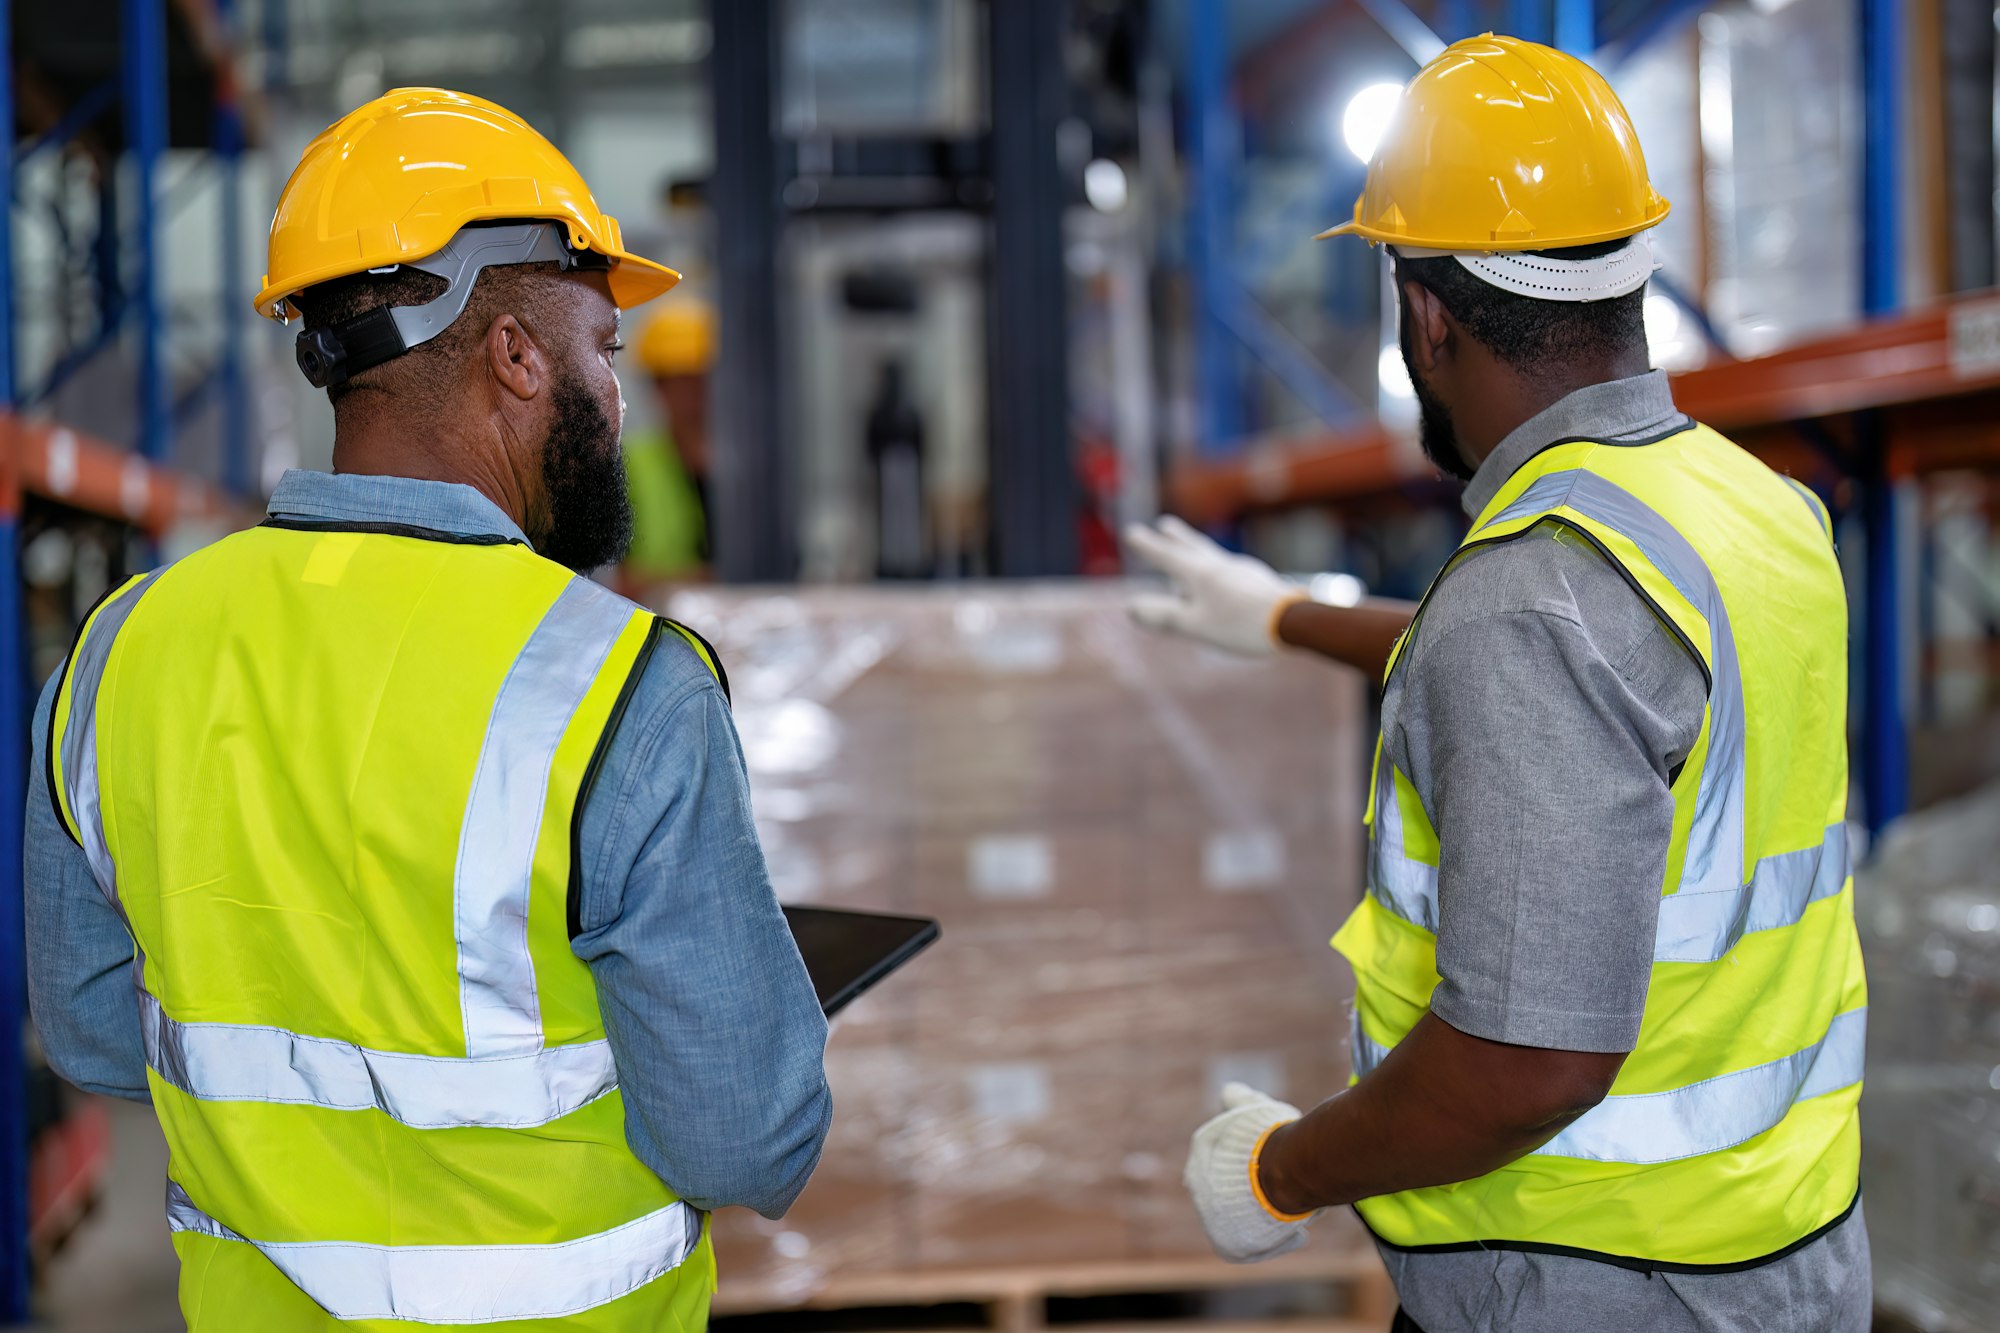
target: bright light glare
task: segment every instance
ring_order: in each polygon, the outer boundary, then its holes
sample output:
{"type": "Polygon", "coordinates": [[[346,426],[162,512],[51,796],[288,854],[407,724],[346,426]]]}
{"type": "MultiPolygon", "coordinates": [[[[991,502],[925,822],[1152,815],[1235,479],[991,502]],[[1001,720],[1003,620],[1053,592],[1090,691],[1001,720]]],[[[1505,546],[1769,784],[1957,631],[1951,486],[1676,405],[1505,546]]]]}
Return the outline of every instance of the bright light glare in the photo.
{"type": "Polygon", "coordinates": [[[1395,112],[1403,90],[1401,85],[1387,82],[1368,86],[1356,94],[1347,105],[1341,119],[1341,132],[1344,143],[1353,155],[1365,164],[1371,160],[1395,112]]]}
{"type": "Polygon", "coordinates": [[[1309,593],[1313,600],[1323,604],[1341,607],[1357,606],[1365,598],[1366,588],[1360,579],[1350,573],[1323,573],[1314,576],[1309,583],[1309,593]]]}
{"type": "Polygon", "coordinates": [[[1399,346],[1391,344],[1382,348],[1378,361],[1378,380],[1381,397],[1386,400],[1408,400],[1414,398],[1414,389],[1399,346]]]}
{"type": "Polygon", "coordinates": [[[1090,161],[1084,171],[1084,187],[1087,201],[1100,212],[1116,212],[1125,205],[1128,195],[1127,176],[1118,163],[1109,159],[1100,158],[1090,161]]]}
{"type": "Polygon", "coordinates": [[[1703,364],[1707,357],[1707,343],[1678,304],[1663,292],[1647,293],[1642,308],[1645,331],[1653,364],[1661,369],[1674,370],[1688,369],[1703,364]]]}
{"type": "Polygon", "coordinates": [[[1651,292],[1645,298],[1643,304],[1643,320],[1649,345],[1657,352],[1675,342],[1680,335],[1683,321],[1682,313],[1674,301],[1663,293],[1651,292]]]}

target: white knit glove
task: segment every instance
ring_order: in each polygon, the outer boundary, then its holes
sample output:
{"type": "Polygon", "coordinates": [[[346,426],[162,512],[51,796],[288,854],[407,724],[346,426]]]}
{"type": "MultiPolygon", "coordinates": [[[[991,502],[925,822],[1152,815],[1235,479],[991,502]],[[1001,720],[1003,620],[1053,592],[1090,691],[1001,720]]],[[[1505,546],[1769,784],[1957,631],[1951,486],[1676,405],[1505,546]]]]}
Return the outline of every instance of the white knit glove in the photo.
{"type": "Polygon", "coordinates": [[[1234,1081],[1221,1091],[1226,1110],[1197,1129],[1183,1178],[1216,1254],[1233,1263],[1259,1262],[1293,1251],[1306,1242],[1308,1225],[1317,1212],[1289,1218],[1270,1209],[1254,1179],[1257,1155],[1271,1130],[1301,1118],[1299,1109],[1234,1081]]]}
{"type": "Polygon", "coordinates": [[[1169,576],[1176,592],[1169,594],[1147,593],[1135,597],[1129,607],[1134,620],[1150,629],[1184,635],[1245,656],[1259,657],[1273,654],[1277,645],[1276,624],[1285,607],[1308,597],[1307,591],[1253,557],[1230,552],[1176,517],[1162,517],[1156,528],[1137,523],[1127,526],[1124,538],[1134,553],[1169,576]]]}

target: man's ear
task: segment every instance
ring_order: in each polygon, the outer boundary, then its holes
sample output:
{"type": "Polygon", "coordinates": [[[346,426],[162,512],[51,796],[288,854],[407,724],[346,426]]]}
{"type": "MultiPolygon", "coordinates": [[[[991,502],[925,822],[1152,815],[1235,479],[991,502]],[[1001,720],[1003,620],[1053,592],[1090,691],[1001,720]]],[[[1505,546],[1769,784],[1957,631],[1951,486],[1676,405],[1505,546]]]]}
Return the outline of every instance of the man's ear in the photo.
{"type": "Polygon", "coordinates": [[[1402,316],[1410,327],[1406,345],[1417,368],[1429,374],[1451,355],[1454,324],[1443,303],[1434,292],[1420,283],[1404,279],[1401,285],[1404,298],[1402,316]]]}
{"type": "Polygon", "coordinates": [[[512,314],[502,314],[494,319],[484,339],[485,362],[493,379],[516,398],[525,401],[535,397],[546,380],[547,361],[539,344],[512,314]]]}

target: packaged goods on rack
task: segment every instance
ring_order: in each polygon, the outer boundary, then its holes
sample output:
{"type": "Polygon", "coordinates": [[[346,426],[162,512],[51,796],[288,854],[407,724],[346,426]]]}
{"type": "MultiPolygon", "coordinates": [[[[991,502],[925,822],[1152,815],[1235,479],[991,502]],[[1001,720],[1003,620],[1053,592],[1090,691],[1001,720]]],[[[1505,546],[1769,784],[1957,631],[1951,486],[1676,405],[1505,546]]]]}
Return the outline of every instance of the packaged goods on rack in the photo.
{"type": "Polygon", "coordinates": [[[1868,1081],[1863,1101],[1863,1179],[1880,1303],[1932,1330],[2000,1329],[2000,869],[2000,785],[1964,798],[1911,815],[1890,828],[1875,859],[1857,879],[1857,904],[1869,969],[1870,995],[1868,1081]]]}
{"type": "MultiPolygon", "coordinates": [[[[1345,1085],[1350,977],[1327,941],[1358,894],[1366,711],[1361,679],[1310,660],[1247,662],[1147,635],[1129,623],[1117,584],[679,594],[667,610],[713,639],[730,674],[766,852],[781,899],[929,914],[943,921],[943,941],[842,1016],[828,1052],[837,1122],[817,1177],[791,1215],[776,1224],[733,1211],[716,1218],[725,1293],[752,1289],[776,1304],[809,1296],[830,1274],[1199,1256],[1208,1252],[1179,1180],[1189,1132],[1216,1108],[1221,1083],[1238,1078],[1308,1105],[1345,1085]]],[[[1339,1216],[1323,1223],[1321,1245],[1357,1244],[1351,1224],[1339,1216]]]]}

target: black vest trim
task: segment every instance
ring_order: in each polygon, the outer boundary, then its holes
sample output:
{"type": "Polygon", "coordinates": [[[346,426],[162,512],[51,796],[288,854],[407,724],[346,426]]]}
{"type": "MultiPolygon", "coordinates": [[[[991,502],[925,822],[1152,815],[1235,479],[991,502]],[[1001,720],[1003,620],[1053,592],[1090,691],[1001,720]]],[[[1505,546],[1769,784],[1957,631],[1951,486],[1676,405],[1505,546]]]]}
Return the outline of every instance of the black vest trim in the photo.
{"type": "Polygon", "coordinates": [[[258,526],[277,530],[316,533],[356,533],[402,537],[458,545],[481,546],[526,545],[521,539],[497,533],[456,533],[409,524],[386,522],[308,519],[272,515],[264,519],[258,526]]]}
{"type": "Polygon", "coordinates": [[[572,814],[570,833],[570,862],[566,912],[568,936],[572,943],[583,931],[581,920],[582,867],[583,861],[581,836],[584,814],[614,737],[667,624],[662,618],[655,616],[649,625],[645,638],[632,664],[594,749],[578,791],[572,814]]]}
{"type": "Polygon", "coordinates": [[[1383,1238],[1362,1218],[1362,1224],[1378,1244],[1392,1252],[1410,1254],[1435,1254],[1486,1251],[1510,1251],[1578,1258],[1641,1273],[1721,1274],[1748,1271],[1779,1261],[1824,1237],[1850,1219],[1860,1201],[1859,1188],[1853,1198],[1834,1218],[1800,1238],[1763,1256],[1731,1263],[1699,1264],[1654,1260],[1558,1245],[1502,1240],[1486,1240],[1434,1245],[1401,1246],[1383,1238]]]}

